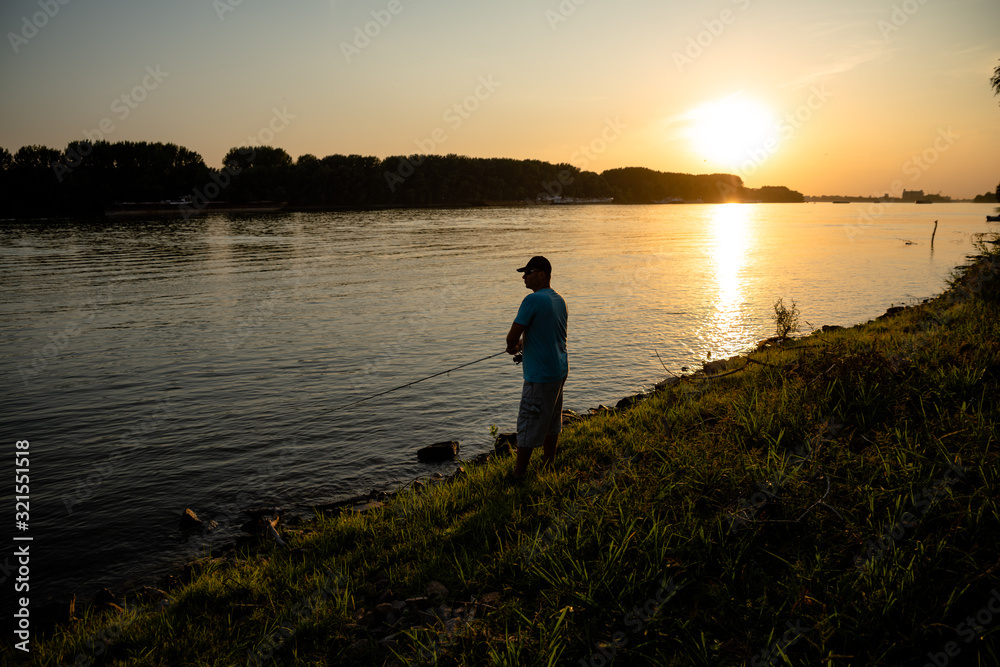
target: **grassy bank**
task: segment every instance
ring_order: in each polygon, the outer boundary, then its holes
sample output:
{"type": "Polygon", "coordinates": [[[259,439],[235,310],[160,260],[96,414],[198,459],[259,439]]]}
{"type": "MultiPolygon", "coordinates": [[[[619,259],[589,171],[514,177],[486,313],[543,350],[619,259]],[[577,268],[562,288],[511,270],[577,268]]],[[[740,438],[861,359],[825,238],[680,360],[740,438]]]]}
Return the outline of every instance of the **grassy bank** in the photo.
{"type": "Polygon", "coordinates": [[[1000,367],[1000,312],[997,255],[991,251],[941,298],[856,328],[819,334],[766,348],[731,362],[726,375],[680,381],[627,410],[600,414],[566,427],[556,471],[535,473],[524,486],[504,486],[510,460],[468,467],[465,475],[440,486],[406,491],[369,513],[336,513],[283,531],[284,547],[271,542],[201,562],[164,602],[129,600],[124,612],[93,613],[31,647],[37,664],[393,664],[603,664],[728,665],[755,664],[904,665],[942,664],[997,664],[1000,653],[1000,489],[997,432],[1000,367]]]}

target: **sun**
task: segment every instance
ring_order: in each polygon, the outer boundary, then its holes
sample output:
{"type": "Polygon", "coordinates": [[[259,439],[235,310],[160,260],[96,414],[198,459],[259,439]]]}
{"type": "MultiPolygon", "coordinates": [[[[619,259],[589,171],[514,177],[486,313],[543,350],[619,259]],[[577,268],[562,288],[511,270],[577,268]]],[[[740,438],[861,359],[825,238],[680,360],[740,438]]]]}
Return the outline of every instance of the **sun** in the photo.
{"type": "Polygon", "coordinates": [[[753,158],[754,152],[764,150],[765,144],[770,145],[769,139],[776,139],[777,119],[767,107],[755,100],[736,94],[723,99],[705,104],[688,113],[691,124],[688,133],[694,152],[703,159],[727,167],[736,167],[747,160],[753,158]]]}

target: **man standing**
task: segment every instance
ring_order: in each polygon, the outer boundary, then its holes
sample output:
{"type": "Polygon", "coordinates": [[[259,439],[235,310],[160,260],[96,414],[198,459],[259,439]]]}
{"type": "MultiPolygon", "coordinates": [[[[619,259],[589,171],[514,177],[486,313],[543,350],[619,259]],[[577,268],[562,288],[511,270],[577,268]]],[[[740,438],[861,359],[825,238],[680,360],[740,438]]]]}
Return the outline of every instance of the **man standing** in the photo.
{"type": "Polygon", "coordinates": [[[523,374],[524,382],[517,422],[517,455],[512,477],[515,481],[523,480],[533,449],[543,446],[543,466],[551,467],[555,458],[561,423],[563,386],[568,373],[567,340],[567,308],[564,299],[550,287],[551,265],[543,256],[535,256],[523,267],[516,270],[522,273],[525,287],[533,291],[522,302],[506,339],[507,353],[512,355],[523,351],[523,374]]]}

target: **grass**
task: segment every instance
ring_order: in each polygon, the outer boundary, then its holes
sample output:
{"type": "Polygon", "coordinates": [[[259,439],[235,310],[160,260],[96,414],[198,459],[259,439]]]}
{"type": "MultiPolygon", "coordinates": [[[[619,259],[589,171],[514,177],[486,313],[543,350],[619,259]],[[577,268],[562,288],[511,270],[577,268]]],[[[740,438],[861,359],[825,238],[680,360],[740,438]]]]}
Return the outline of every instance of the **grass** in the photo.
{"type": "Polygon", "coordinates": [[[989,611],[991,595],[1000,603],[1000,473],[997,431],[1000,370],[1000,316],[995,252],[976,268],[955,276],[949,292],[931,302],[858,327],[795,339],[752,353],[745,369],[716,379],[688,378],[627,410],[601,414],[566,427],[556,471],[536,473],[524,487],[503,485],[510,460],[471,467],[462,478],[422,491],[407,489],[371,513],[323,516],[284,532],[288,548],[264,545],[198,563],[164,608],[133,606],[124,614],[92,613],[32,645],[35,664],[184,665],[286,664],[599,665],[603,664],[698,665],[923,665],[933,658],[952,664],[990,665],[999,662],[1000,613],[989,611]],[[388,641],[359,624],[389,588],[396,600],[423,596],[432,580],[449,589],[440,602],[466,610],[463,620],[397,628],[388,641]]]}

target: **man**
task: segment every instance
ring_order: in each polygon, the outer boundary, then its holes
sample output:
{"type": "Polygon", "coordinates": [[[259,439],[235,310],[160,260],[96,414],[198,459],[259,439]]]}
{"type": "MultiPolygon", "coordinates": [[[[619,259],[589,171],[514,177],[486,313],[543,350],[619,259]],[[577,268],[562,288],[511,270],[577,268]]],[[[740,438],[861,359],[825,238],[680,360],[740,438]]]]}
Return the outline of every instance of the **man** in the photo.
{"type": "Polygon", "coordinates": [[[567,310],[565,300],[550,287],[551,265],[543,256],[535,256],[523,267],[516,270],[522,273],[525,287],[533,291],[522,302],[506,339],[507,353],[512,355],[523,351],[523,374],[524,382],[517,422],[517,457],[511,477],[515,482],[523,480],[533,451],[541,445],[543,449],[542,466],[551,467],[555,458],[561,423],[563,385],[568,374],[567,339],[567,310]]]}

